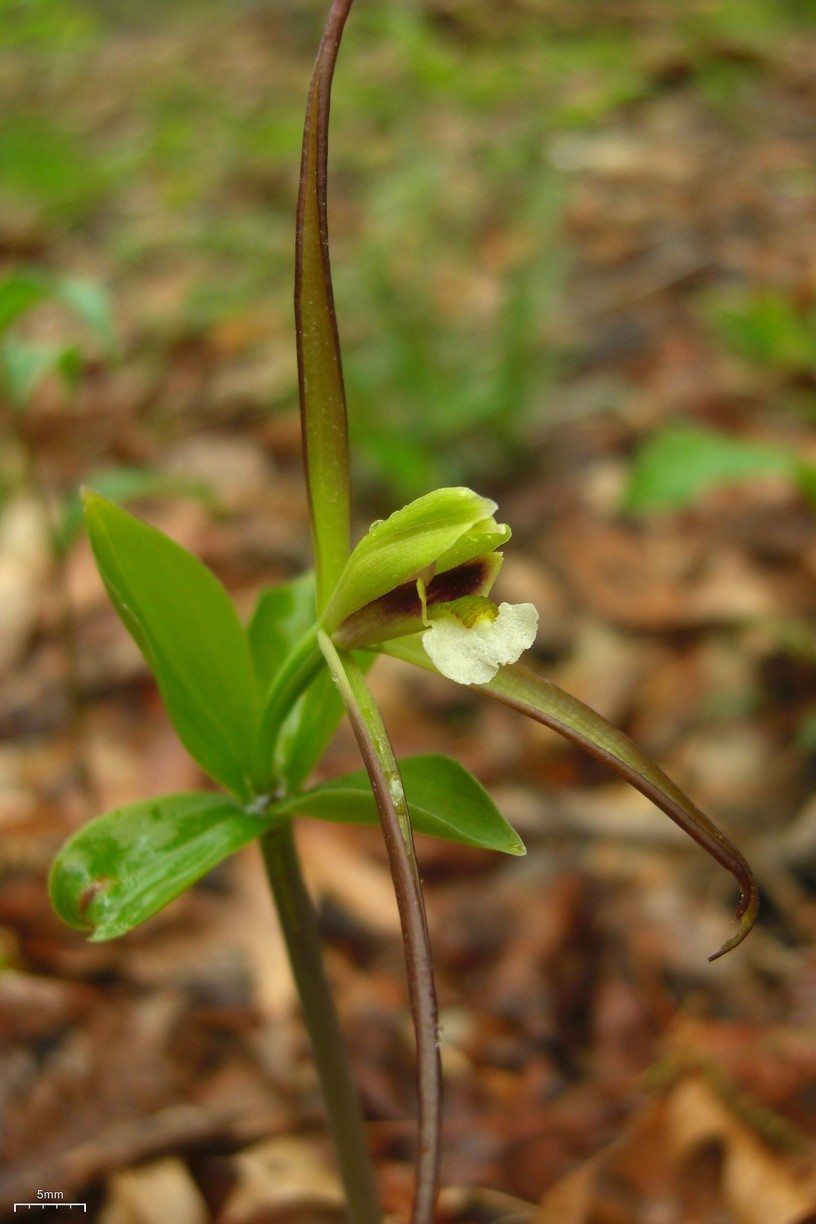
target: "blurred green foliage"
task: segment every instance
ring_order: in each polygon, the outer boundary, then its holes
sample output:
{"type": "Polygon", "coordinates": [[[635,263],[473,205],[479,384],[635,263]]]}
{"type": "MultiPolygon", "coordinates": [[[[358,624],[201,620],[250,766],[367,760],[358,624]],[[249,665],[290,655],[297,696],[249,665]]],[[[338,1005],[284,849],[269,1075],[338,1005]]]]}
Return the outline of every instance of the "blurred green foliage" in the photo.
{"type": "MultiPolygon", "coordinates": [[[[79,322],[94,339],[99,353],[109,361],[117,355],[117,345],[111,300],[104,287],[89,279],[56,276],[38,268],[20,268],[0,280],[0,407],[12,412],[12,429],[22,450],[29,453],[31,444],[19,421],[27,413],[42,382],[55,376],[69,396],[75,391],[85,371],[87,335],[78,340],[33,341],[18,333],[16,325],[39,306],[51,302],[79,322]]],[[[93,472],[87,480],[95,491],[123,505],[142,498],[181,496],[194,497],[214,511],[217,507],[211,490],[204,484],[151,468],[131,466],[111,466],[93,472]]],[[[58,505],[47,510],[51,525],[51,544],[57,557],[66,553],[82,528],[82,507],[79,491],[74,489],[58,500],[58,505]]],[[[0,469],[0,506],[6,500],[14,483],[10,473],[0,469]]],[[[23,464],[22,483],[31,485],[37,464],[31,458],[23,464]]],[[[41,497],[38,479],[27,491],[41,497]]]]}
{"type": "Polygon", "coordinates": [[[32,201],[45,219],[54,218],[64,223],[86,217],[103,196],[107,177],[105,170],[79,139],[44,118],[10,114],[0,124],[0,163],[4,192],[13,200],[32,201]]]}
{"type": "MultiPolygon", "coordinates": [[[[764,56],[815,17],[809,0],[709,0],[703,5],[654,0],[648,21],[633,21],[625,6],[462,3],[439,6],[414,0],[376,0],[356,6],[340,60],[333,122],[332,215],[335,278],[358,460],[366,477],[390,496],[410,497],[435,484],[500,479],[520,460],[532,420],[546,421],[551,385],[567,367],[555,333],[568,267],[561,227],[567,184],[547,155],[552,136],[613,128],[632,106],[666,84],[652,41],[685,68],[703,104],[748,123],[746,106],[764,56]]],[[[305,84],[325,7],[323,0],[231,6],[224,0],[141,0],[0,0],[0,211],[34,249],[65,238],[85,240],[118,279],[173,276],[183,285],[163,314],[146,294],[136,321],[169,350],[181,339],[204,340],[223,324],[245,326],[248,347],[269,346],[271,318],[281,343],[291,335],[292,224],[305,84]]],[[[789,368],[813,364],[814,320],[770,295],[711,303],[708,316],[718,341],[758,362],[789,368]]],[[[294,370],[270,392],[269,410],[295,407],[294,370]]]]}
{"type": "Polygon", "coordinates": [[[407,498],[443,484],[476,481],[486,473],[497,474],[518,457],[533,406],[544,401],[557,365],[557,356],[543,341],[561,285],[564,259],[559,250],[556,231],[563,197],[559,180],[546,168],[530,174],[516,210],[524,215],[515,232],[527,234],[522,251],[497,277],[498,302],[487,318],[458,317],[455,308],[440,326],[439,285],[402,281],[400,255],[393,256],[386,241],[364,240],[364,257],[355,265],[353,278],[340,278],[348,295],[378,326],[350,348],[345,373],[353,410],[352,429],[358,453],[367,465],[369,478],[407,498]]]}
{"type": "Polygon", "coordinates": [[[716,339],[739,356],[757,364],[790,375],[816,373],[816,308],[801,309],[789,296],[778,290],[740,290],[721,292],[706,299],[703,306],[703,313],[716,339]]]}
{"type": "Polygon", "coordinates": [[[23,50],[32,55],[44,52],[48,54],[85,47],[92,41],[98,29],[98,20],[92,7],[69,0],[0,0],[0,44],[7,50],[23,50]]]}
{"type": "Polygon", "coordinates": [[[52,374],[59,375],[66,390],[73,390],[83,370],[83,358],[80,346],[74,340],[37,342],[10,332],[11,327],[38,306],[50,302],[61,307],[91,331],[106,356],[113,357],[116,347],[111,301],[103,287],[88,279],[56,276],[35,268],[21,268],[9,273],[0,283],[0,394],[19,412],[24,411],[41,382],[52,374]]]}
{"type": "Polygon", "coordinates": [[[813,6],[808,0],[715,0],[711,3],[701,4],[676,5],[678,25],[687,37],[695,39],[703,47],[720,50],[750,49],[762,54],[767,53],[779,39],[787,34],[799,24],[816,22],[813,6]]]}
{"type": "MultiPolygon", "coordinates": [[[[86,480],[87,487],[114,503],[124,506],[143,499],[178,497],[193,498],[212,511],[219,509],[212,490],[202,482],[145,467],[119,466],[95,471],[86,480]]],[[[83,506],[79,490],[74,490],[64,500],[56,527],[56,544],[62,552],[66,552],[81,533],[83,525],[83,506]]]]}
{"type": "Polygon", "coordinates": [[[641,448],[634,462],[622,507],[635,514],[685,508],[709,489],[773,475],[782,476],[797,484],[802,493],[816,506],[816,467],[800,459],[794,452],[783,447],[746,440],[711,429],[691,424],[674,424],[652,435],[641,448]]]}

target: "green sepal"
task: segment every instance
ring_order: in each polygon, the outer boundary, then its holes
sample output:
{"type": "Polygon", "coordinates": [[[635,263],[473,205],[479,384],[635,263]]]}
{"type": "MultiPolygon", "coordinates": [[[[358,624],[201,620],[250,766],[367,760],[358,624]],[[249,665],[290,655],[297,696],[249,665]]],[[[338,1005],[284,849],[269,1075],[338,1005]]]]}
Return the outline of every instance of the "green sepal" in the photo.
{"type": "Polygon", "coordinates": [[[324,630],[331,632],[352,613],[405,583],[435,570],[441,557],[457,562],[456,546],[467,536],[463,550],[465,559],[492,552],[496,540],[505,537],[492,519],[496,504],[465,487],[453,487],[436,490],[408,504],[383,521],[374,524],[352,552],[321,620],[324,630]],[[484,529],[476,532],[477,524],[484,529]]]}

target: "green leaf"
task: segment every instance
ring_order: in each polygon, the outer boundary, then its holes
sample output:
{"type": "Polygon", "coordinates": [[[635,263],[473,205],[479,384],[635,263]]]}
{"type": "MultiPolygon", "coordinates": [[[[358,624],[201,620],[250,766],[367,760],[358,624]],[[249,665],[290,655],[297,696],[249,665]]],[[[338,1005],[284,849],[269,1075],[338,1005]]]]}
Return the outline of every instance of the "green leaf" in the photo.
{"type": "Polygon", "coordinates": [[[685,507],[709,488],[746,481],[752,477],[773,474],[797,478],[800,464],[794,455],[782,448],[743,440],[694,425],[674,425],[656,434],[645,443],[636,458],[624,500],[624,509],[635,512],[646,512],[685,507]]]}
{"type": "Polygon", "coordinates": [[[114,329],[112,302],[106,289],[97,282],[83,278],[68,278],[57,281],[54,287],[54,297],[68,308],[94,332],[108,354],[112,354],[116,348],[116,338],[114,329]]]}
{"type": "Polygon", "coordinates": [[[5,330],[30,310],[45,300],[58,301],[93,331],[109,354],[115,350],[116,344],[111,300],[106,290],[96,282],[83,278],[67,278],[55,279],[33,269],[14,272],[0,281],[0,332],[5,330]]]}
{"type": "Polygon", "coordinates": [[[314,574],[308,573],[296,579],[267,589],[260,594],[248,626],[248,634],[260,690],[264,695],[285,657],[316,620],[314,574]]]}
{"type": "MultiPolygon", "coordinates": [[[[273,819],[304,814],[332,822],[377,824],[376,807],[366,775],[362,770],[284,802],[264,816],[250,814],[226,797],[203,793],[178,794],[137,802],[100,816],[80,829],[58,854],[51,872],[49,887],[55,911],[70,926],[91,932],[94,942],[116,938],[152,916],[220,862],[264,832],[273,819]]],[[[521,841],[501,816],[480,784],[457,763],[445,757],[433,755],[408,759],[401,764],[410,812],[418,830],[459,843],[516,854],[524,853],[521,841]]]]}
{"type": "Polygon", "coordinates": [[[139,646],[154,673],[176,730],[190,753],[209,775],[245,800],[251,795],[251,754],[256,725],[258,700],[248,639],[228,595],[212,573],[198,559],[159,532],[98,495],[85,493],[86,521],[99,570],[118,613],[139,646]]]}
{"type": "MultiPolygon", "coordinates": [[[[291,792],[301,787],[324,752],[342,717],[342,703],[327,669],[323,667],[297,702],[274,737],[268,749],[273,755],[273,772],[291,792]]],[[[266,693],[283,660],[315,621],[315,583],[313,573],[264,591],[260,596],[248,628],[249,637],[261,693],[266,693]]]]}
{"type": "Polygon", "coordinates": [[[63,346],[54,344],[38,344],[7,337],[0,349],[0,378],[3,392],[18,409],[24,407],[40,382],[58,368],[64,352],[63,346]]]}
{"type": "Polygon", "coordinates": [[[796,479],[800,490],[805,499],[813,506],[816,507],[816,465],[811,464],[801,460],[797,465],[796,470],[796,479]]]}
{"type": "MultiPolygon", "coordinates": [[[[521,665],[501,668],[494,679],[478,688],[487,694],[555,731],[607,765],[653,802],[737,880],[741,894],[736,916],[741,920],[737,932],[710,960],[714,959],[737,946],[751,930],[758,912],[758,894],[752,871],[742,854],[650,758],[627,736],[583,703],[521,665]]],[[[391,642],[382,647],[383,652],[431,671],[436,671],[423,648],[420,635],[391,642]]]]}
{"type": "Polygon", "coordinates": [[[304,131],[296,229],[295,308],[301,414],[307,487],[309,496],[317,581],[317,607],[324,608],[348,555],[350,533],[348,427],[340,348],[331,279],[327,216],[327,166],[329,109],[332,80],[343,27],[350,6],[332,11],[319,49],[309,93],[304,131]]]}
{"type": "Polygon", "coordinates": [[[33,107],[24,104],[13,112],[7,104],[0,118],[0,177],[4,198],[21,199],[27,207],[35,207],[42,226],[56,220],[61,226],[84,220],[102,196],[113,175],[114,159],[88,147],[79,135],[68,131],[57,113],[51,118],[47,111],[38,116],[33,107]]]}
{"type": "Polygon", "coordinates": [[[0,332],[4,331],[19,318],[46,298],[49,292],[47,284],[42,276],[34,272],[14,272],[0,281],[0,332]]]}
{"type": "MultiPolygon", "coordinates": [[[[324,753],[342,718],[343,706],[335,685],[327,669],[322,667],[278,730],[269,749],[273,753],[275,777],[283,781],[290,792],[300,789],[324,753]]],[[[266,694],[282,661],[315,622],[315,583],[313,574],[308,574],[262,592],[249,625],[248,631],[261,693],[266,694]]],[[[370,668],[375,656],[361,654],[358,660],[365,671],[370,668]]]]}
{"type": "Polygon", "coordinates": [[[816,367],[816,310],[804,310],[789,297],[773,291],[731,291],[708,295],[701,301],[702,312],[720,341],[742,357],[757,364],[789,373],[810,374],[816,367]]]}
{"type": "Polygon", "coordinates": [[[70,926],[91,932],[92,941],[102,941],[118,937],[153,915],[228,856],[266,830],[268,819],[248,814],[226,796],[203,793],[174,794],[130,804],[101,816],[81,828],[59,852],[50,873],[49,890],[55,911],[70,926]]]}
{"type": "MultiPolygon", "coordinates": [[[[522,841],[498,810],[482,785],[458,762],[444,755],[431,754],[404,759],[399,762],[412,824],[416,831],[471,846],[517,855],[526,853],[522,841]]],[[[329,822],[374,825],[378,823],[377,808],[366,771],[360,771],[332,780],[283,802],[274,809],[274,815],[306,815],[329,822]]]]}
{"type": "Polygon", "coordinates": [[[74,392],[78,387],[84,368],[84,359],[78,346],[74,344],[69,344],[61,347],[55,366],[55,372],[59,374],[67,391],[74,392]]]}
{"type": "MultiPolygon", "coordinates": [[[[95,473],[87,482],[94,492],[119,505],[143,498],[170,497],[187,497],[195,499],[210,510],[216,509],[216,500],[211,490],[206,484],[150,468],[136,467],[112,467],[95,473]]],[[[57,540],[63,552],[70,547],[81,531],[83,519],[83,504],[79,492],[74,492],[64,501],[57,527],[57,540]]]]}
{"type": "Polygon", "coordinates": [[[308,779],[313,770],[324,754],[342,719],[343,705],[328,669],[323,668],[312,682],[281,727],[275,753],[278,773],[290,791],[298,790],[308,779]]]}
{"type": "Polygon", "coordinates": [[[446,554],[454,556],[456,565],[469,558],[454,552],[456,544],[469,533],[468,550],[470,557],[491,551],[491,540],[502,536],[492,518],[497,506],[464,486],[438,489],[414,501],[392,514],[388,519],[374,524],[352,552],[323,617],[324,626],[331,631],[353,612],[406,582],[419,576],[446,554]],[[473,534],[477,524],[483,529],[473,534]]]}

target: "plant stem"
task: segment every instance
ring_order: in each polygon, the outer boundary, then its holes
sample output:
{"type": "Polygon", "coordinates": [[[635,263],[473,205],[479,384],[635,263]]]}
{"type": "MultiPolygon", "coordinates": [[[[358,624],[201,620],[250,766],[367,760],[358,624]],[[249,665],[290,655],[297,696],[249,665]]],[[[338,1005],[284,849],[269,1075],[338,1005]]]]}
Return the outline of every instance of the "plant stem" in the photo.
{"type": "Polygon", "coordinates": [[[381,1219],[377,1189],[368,1153],[360,1102],[349,1068],[343,1037],[323,961],[317,916],[304,882],[290,822],[284,820],[260,839],[267,874],[284,937],[321,1084],[352,1224],[379,1224],[381,1219]]]}
{"type": "Polygon", "coordinates": [[[318,632],[320,646],[341,695],[367,771],[378,810],[400,916],[416,1043],[416,1073],[418,1108],[418,1133],[414,1203],[411,1216],[412,1224],[432,1224],[438,1195],[441,1147],[442,1080],[438,1038],[438,1013],[427,920],[414,846],[410,816],[398,764],[378,708],[352,653],[339,653],[328,635],[318,632]]]}

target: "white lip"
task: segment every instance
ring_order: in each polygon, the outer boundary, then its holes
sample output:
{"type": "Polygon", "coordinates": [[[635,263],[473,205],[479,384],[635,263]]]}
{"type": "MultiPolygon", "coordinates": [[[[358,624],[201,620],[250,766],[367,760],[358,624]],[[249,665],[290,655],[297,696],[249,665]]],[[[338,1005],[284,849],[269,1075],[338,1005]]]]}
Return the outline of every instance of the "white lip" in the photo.
{"type": "Polygon", "coordinates": [[[500,666],[515,662],[535,641],[538,623],[538,613],[534,605],[527,603],[517,604],[501,603],[496,618],[482,617],[468,628],[452,614],[439,616],[424,633],[422,641],[426,652],[440,673],[463,685],[484,684],[494,677],[500,666]]]}

